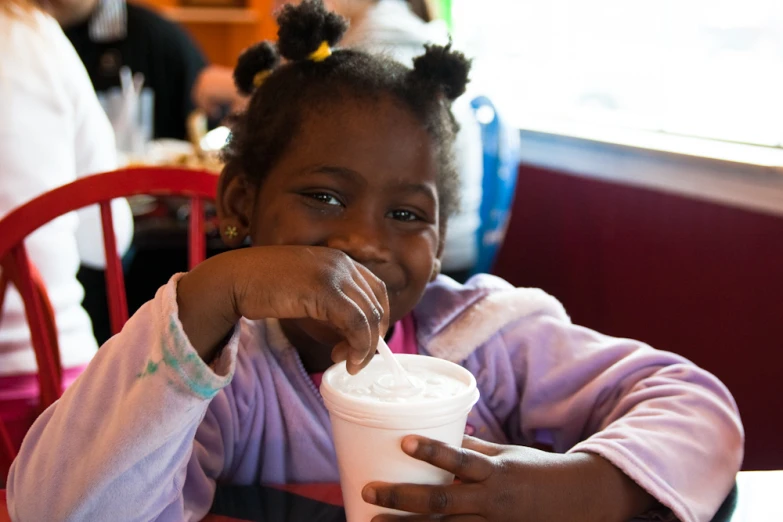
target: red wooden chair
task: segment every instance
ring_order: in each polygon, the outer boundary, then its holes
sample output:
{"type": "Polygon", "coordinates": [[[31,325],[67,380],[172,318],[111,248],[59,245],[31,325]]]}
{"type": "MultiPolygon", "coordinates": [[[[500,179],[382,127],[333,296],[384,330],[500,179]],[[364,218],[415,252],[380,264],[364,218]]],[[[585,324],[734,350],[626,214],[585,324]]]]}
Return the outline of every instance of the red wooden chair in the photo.
{"type": "MultiPolygon", "coordinates": [[[[39,367],[45,368],[47,372],[56,372],[41,384],[41,377],[39,374],[39,385],[42,391],[40,396],[47,399],[47,405],[56,400],[59,395],[55,396],[56,390],[52,388],[51,383],[61,382],[61,371],[55,321],[53,308],[44,287],[42,279],[35,267],[30,265],[30,278],[33,286],[36,305],[44,311],[43,318],[45,322],[45,339],[55,340],[52,352],[36,351],[36,356],[39,367]]],[[[0,479],[4,480],[8,473],[11,463],[15,457],[16,450],[4,424],[0,418],[0,479]]],[[[13,283],[16,287],[21,287],[19,275],[14,264],[10,263],[6,267],[4,264],[0,276],[0,324],[2,324],[2,313],[5,295],[9,284],[13,283]]]]}
{"type": "MultiPolygon", "coordinates": [[[[0,220],[0,264],[2,271],[0,282],[0,315],[6,288],[9,282],[14,284],[22,297],[37,361],[42,410],[58,399],[62,392],[61,369],[54,314],[41,278],[29,261],[23,241],[26,237],[43,225],[64,214],[94,204],[100,205],[106,261],[106,286],[112,332],[118,333],[128,318],[123,272],[116,247],[110,203],[113,199],[138,195],[190,197],[189,240],[189,267],[193,267],[205,258],[206,248],[203,201],[216,199],[218,176],[211,172],[182,168],[139,167],[124,169],[83,178],[44,194],[16,209],[0,220]]],[[[5,447],[4,430],[0,425],[0,452],[14,449],[5,447]]]]}
{"type": "Polygon", "coordinates": [[[0,420],[0,485],[4,484],[12,461],[16,454],[15,449],[7,432],[2,420],[0,420]]]}

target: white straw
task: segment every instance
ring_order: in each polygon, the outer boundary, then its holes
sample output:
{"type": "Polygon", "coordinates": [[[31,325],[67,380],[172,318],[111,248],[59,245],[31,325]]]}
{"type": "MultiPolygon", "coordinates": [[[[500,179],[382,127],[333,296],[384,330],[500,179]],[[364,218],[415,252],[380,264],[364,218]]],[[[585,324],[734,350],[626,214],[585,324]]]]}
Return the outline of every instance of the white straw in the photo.
{"type": "Polygon", "coordinates": [[[402,387],[415,387],[415,385],[408,377],[407,371],[402,366],[386,343],[383,338],[379,338],[377,350],[387,364],[391,369],[393,373],[396,385],[402,387]]]}

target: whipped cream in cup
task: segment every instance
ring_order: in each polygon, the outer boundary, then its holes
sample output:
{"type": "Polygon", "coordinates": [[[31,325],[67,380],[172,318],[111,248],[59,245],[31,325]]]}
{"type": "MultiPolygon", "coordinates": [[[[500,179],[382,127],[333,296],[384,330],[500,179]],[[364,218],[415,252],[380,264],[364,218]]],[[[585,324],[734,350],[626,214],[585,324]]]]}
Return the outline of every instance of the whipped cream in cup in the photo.
{"type": "Polygon", "coordinates": [[[378,514],[396,512],[365,503],[360,493],[368,482],[381,481],[394,483],[449,484],[454,478],[452,474],[406,455],[401,448],[401,441],[407,435],[416,434],[460,447],[468,415],[479,396],[474,376],[459,365],[437,358],[419,355],[401,354],[395,356],[408,373],[409,380],[415,385],[400,386],[395,379],[392,370],[378,354],[367,366],[355,376],[348,374],[345,363],[336,364],[325,372],[320,389],[330,416],[346,513],[348,522],[366,522],[378,514]]]}

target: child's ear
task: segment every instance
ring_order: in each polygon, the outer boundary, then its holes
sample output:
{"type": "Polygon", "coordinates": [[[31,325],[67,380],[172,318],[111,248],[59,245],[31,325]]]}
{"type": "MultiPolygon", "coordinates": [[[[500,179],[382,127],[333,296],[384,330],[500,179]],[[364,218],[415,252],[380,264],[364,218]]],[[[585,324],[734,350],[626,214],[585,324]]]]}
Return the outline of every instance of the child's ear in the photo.
{"type": "Polygon", "coordinates": [[[221,236],[225,244],[232,248],[241,246],[249,233],[255,194],[253,187],[247,180],[244,174],[235,169],[224,168],[219,180],[216,207],[219,223],[221,236]]]}
{"type": "Polygon", "coordinates": [[[433,262],[432,272],[431,273],[430,282],[433,282],[441,272],[441,259],[445,248],[445,244],[446,226],[444,225],[439,228],[439,238],[437,251],[436,256],[433,262]]]}
{"type": "Polygon", "coordinates": [[[441,269],[441,261],[439,258],[435,258],[433,263],[432,274],[431,272],[430,282],[436,281],[435,280],[440,273],[441,269]]]}

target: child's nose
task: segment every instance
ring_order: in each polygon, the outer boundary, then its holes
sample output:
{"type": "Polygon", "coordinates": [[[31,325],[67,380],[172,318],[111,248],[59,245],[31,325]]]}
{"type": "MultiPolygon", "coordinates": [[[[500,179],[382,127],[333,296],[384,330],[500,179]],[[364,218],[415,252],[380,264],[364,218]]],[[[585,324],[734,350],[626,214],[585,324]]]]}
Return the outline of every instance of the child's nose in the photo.
{"type": "Polygon", "coordinates": [[[390,261],[391,256],[390,251],[381,234],[376,231],[371,227],[360,229],[354,228],[350,230],[342,231],[332,234],[327,241],[327,246],[342,251],[354,260],[362,264],[386,262],[390,261]]]}

